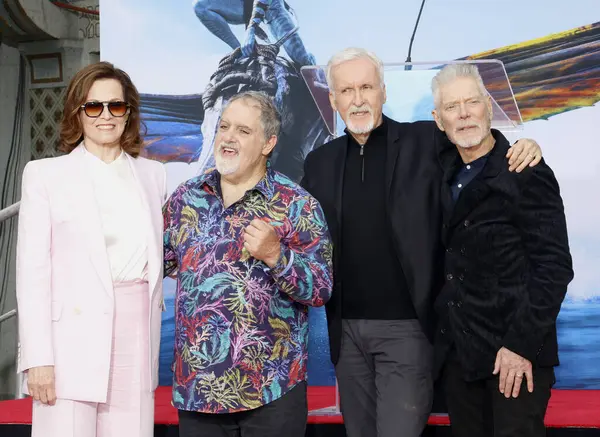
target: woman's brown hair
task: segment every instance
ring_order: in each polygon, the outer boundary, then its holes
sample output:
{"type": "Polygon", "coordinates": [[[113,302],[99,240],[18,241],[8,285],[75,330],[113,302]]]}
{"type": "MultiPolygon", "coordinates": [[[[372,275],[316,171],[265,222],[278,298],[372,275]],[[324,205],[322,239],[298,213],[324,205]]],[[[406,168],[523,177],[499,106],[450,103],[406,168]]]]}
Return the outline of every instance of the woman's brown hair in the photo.
{"type": "Polygon", "coordinates": [[[90,89],[97,80],[104,79],[115,79],[122,85],[125,102],[129,104],[129,115],[120,143],[122,150],[134,157],[138,156],[143,145],[143,141],[141,136],[140,101],[139,93],[128,74],[122,70],[107,62],[98,62],[85,67],[76,74],[71,81],[67,90],[60,132],[60,143],[59,150],[69,154],[83,139],[83,130],[79,114],[81,107],[86,101],[90,89]]]}

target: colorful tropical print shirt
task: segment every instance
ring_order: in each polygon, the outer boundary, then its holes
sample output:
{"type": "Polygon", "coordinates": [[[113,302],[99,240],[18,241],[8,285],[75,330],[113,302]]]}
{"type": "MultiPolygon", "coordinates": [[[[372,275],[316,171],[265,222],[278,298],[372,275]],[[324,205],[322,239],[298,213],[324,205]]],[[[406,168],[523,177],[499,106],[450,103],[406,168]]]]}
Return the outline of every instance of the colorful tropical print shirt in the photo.
{"type": "Polygon", "coordinates": [[[331,296],[332,282],[332,246],[322,210],[317,201],[298,185],[269,167],[265,176],[237,202],[225,209],[220,190],[219,174],[214,171],[188,181],[178,187],[164,206],[165,273],[177,278],[175,306],[176,316],[173,403],[177,409],[207,413],[230,413],[253,409],[278,399],[306,378],[308,335],[308,306],[323,306],[331,296]],[[244,229],[256,217],[274,226],[281,242],[280,260],[273,269],[249,255],[243,244],[244,229]]]}

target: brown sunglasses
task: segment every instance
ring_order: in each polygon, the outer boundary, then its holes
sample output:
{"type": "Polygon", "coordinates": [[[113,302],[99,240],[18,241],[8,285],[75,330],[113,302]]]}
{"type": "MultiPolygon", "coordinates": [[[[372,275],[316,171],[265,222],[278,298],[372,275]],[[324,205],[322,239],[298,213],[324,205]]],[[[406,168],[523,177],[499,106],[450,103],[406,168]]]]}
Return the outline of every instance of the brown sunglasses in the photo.
{"type": "Polygon", "coordinates": [[[95,118],[99,117],[103,111],[106,106],[111,115],[115,117],[122,117],[126,114],[128,110],[130,105],[128,103],[121,101],[114,101],[106,102],[92,101],[84,104],[80,107],[88,117],[95,118]]]}

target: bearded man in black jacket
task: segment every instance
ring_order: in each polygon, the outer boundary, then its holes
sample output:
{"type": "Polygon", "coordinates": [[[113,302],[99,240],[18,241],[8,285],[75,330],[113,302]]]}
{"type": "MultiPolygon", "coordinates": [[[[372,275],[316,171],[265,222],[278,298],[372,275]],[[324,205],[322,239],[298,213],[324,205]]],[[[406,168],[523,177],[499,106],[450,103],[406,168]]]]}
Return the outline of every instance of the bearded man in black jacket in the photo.
{"type": "Polygon", "coordinates": [[[445,247],[445,284],[434,304],[440,320],[435,339],[436,371],[441,372],[453,435],[459,437],[545,437],[544,418],[554,380],[554,366],[558,365],[556,320],[573,274],[563,204],[555,176],[545,161],[520,173],[508,172],[504,157],[510,146],[504,135],[490,129],[492,113],[491,99],[474,64],[452,64],[443,68],[434,78],[432,84],[435,106],[433,113],[439,129],[445,132],[449,141],[440,143],[440,159],[444,172],[441,184],[443,212],[443,243],[445,247]]]}

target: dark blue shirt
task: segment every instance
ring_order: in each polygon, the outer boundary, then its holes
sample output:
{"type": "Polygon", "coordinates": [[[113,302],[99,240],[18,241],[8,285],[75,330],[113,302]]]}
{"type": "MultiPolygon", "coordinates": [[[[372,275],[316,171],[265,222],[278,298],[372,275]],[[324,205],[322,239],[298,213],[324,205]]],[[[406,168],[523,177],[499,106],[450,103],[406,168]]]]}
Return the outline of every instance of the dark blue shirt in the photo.
{"type": "Polygon", "coordinates": [[[469,163],[462,163],[459,169],[454,176],[450,183],[450,186],[453,200],[455,203],[460,194],[464,189],[480,172],[486,164],[489,153],[469,163]]]}

